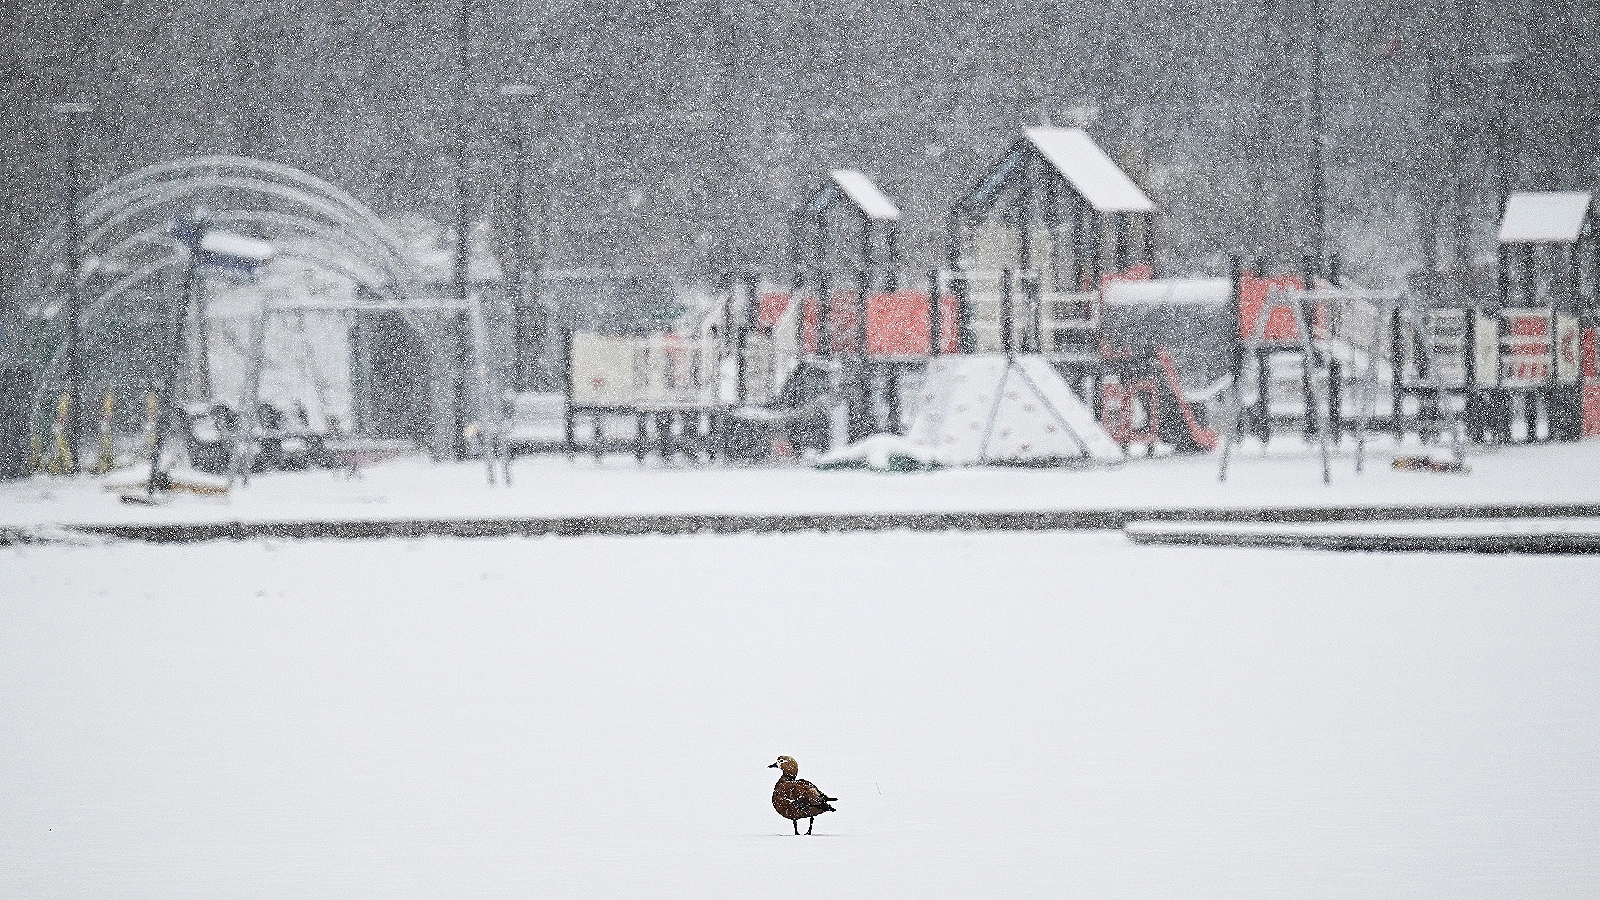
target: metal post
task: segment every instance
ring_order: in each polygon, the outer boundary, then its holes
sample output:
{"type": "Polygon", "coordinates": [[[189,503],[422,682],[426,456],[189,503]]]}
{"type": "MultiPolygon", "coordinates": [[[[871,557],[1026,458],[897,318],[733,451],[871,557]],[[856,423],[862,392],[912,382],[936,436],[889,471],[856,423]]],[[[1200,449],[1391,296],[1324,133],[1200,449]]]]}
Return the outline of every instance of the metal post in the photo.
{"type": "Polygon", "coordinates": [[[168,477],[161,469],[160,459],[162,450],[172,425],[179,372],[184,364],[184,327],[197,275],[199,247],[205,226],[198,223],[193,246],[188,248],[188,259],[185,270],[181,301],[169,310],[170,326],[169,366],[164,379],[156,420],[151,450],[150,471],[147,480],[147,496],[153,496],[158,489],[165,490],[168,485],[168,477]]]}
{"type": "MultiPolygon", "coordinates": [[[[1329,371],[1329,416],[1335,448],[1342,439],[1344,424],[1342,411],[1343,403],[1342,362],[1338,359],[1330,356],[1328,365],[1329,371]]],[[[1335,251],[1329,255],[1327,273],[1329,282],[1335,287],[1342,287],[1341,256],[1335,251]]],[[[1334,337],[1333,330],[1343,331],[1346,326],[1342,305],[1334,309],[1330,310],[1330,339],[1334,337]]]]}
{"type": "Polygon", "coordinates": [[[460,0],[458,11],[457,51],[454,108],[454,134],[455,176],[454,180],[456,245],[453,257],[452,289],[462,311],[451,318],[456,336],[453,370],[450,374],[455,414],[452,439],[445,449],[448,458],[456,458],[462,448],[462,396],[469,349],[463,335],[469,298],[468,241],[469,219],[467,119],[471,10],[470,0],[460,0]]]}
{"type": "MultiPolygon", "coordinates": [[[[1302,299],[1297,304],[1299,317],[1306,323],[1305,340],[1303,355],[1309,363],[1302,366],[1302,393],[1304,410],[1303,435],[1308,441],[1314,434],[1317,426],[1313,419],[1313,411],[1315,404],[1310,362],[1314,360],[1316,352],[1313,333],[1314,323],[1314,315],[1309,301],[1302,299]]],[[[1314,260],[1310,254],[1305,254],[1302,260],[1302,279],[1304,288],[1308,291],[1312,289],[1314,260]]]]}
{"type": "Polygon", "coordinates": [[[1391,426],[1397,443],[1402,439],[1404,432],[1404,338],[1400,308],[1397,304],[1391,311],[1390,333],[1391,407],[1391,426]]]}
{"type": "Polygon", "coordinates": [[[1223,443],[1218,472],[1219,482],[1225,482],[1233,446],[1238,442],[1241,429],[1242,407],[1242,379],[1245,350],[1241,334],[1242,324],[1241,300],[1240,296],[1243,276],[1243,262],[1238,254],[1230,256],[1229,269],[1230,285],[1228,334],[1230,383],[1227,392],[1227,409],[1221,435],[1223,443]]]}
{"type": "Polygon", "coordinates": [[[940,271],[932,270],[928,273],[929,289],[929,356],[940,355],[944,350],[942,338],[943,325],[942,318],[941,285],[940,271]]]}
{"type": "Polygon", "coordinates": [[[566,452],[570,455],[575,451],[575,419],[573,407],[574,391],[573,364],[573,333],[570,323],[563,321],[561,325],[561,340],[563,361],[562,372],[562,389],[565,400],[563,416],[563,429],[566,452]]]}
{"type": "Polygon", "coordinates": [[[518,392],[529,389],[526,357],[528,301],[528,292],[530,276],[530,232],[527,209],[527,183],[529,179],[529,167],[526,157],[528,138],[525,117],[519,116],[514,147],[517,174],[514,181],[513,204],[514,239],[516,243],[518,263],[516,292],[513,297],[513,312],[512,335],[514,343],[513,354],[514,386],[518,392]]]}
{"type": "Polygon", "coordinates": [[[1323,93],[1322,88],[1324,18],[1321,0],[1312,0],[1313,18],[1312,53],[1310,79],[1310,152],[1309,169],[1312,240],[1317,269],[1320,269],[1326,256],[1324,137],[1323,93]]]}
{"type": "Polygon", "coordinates": [[[868,357],[868,344],[867,309],[871,280],[870,272],[862,271],[857,274],[854,317],[855,349],[855,388],[850,406],[850,420],[848,429],[852,443],[871,433],[872,399],[874,380],[868,357]]]}
{"type": "Polygon", "coordinates": [[[726,321],[731,334],[735,367],[735,402],[742,406],[746,402],[747,352],[748,330],[754,317],[755,287],[741,276],[729,275],[726,307],[726,321]],[[741,294],[745,294],[743,305],[737,302],[741,294]],[[738,307],[736,317],[734,307],[738,307]]]}
{"type": "Polygon", "coordinates": [[[66,448],[66,458],[62,460],[64,473],[76,475],[80,472],[83,408],[83,379],[81,355],[81,334],[82,296],[79,280],[83,266],[83,233],[79,205],[82,190],[81,159],[82,122],[79,116],[86,114],[89,108],[81,104],[64,104],[55,106],[57,112],[65,114],[68,120],[67,189],[68,194],[67,231],[68,267],[66,277],[68,290],[65,314],[66,413],[63,438],[66,448]]]}

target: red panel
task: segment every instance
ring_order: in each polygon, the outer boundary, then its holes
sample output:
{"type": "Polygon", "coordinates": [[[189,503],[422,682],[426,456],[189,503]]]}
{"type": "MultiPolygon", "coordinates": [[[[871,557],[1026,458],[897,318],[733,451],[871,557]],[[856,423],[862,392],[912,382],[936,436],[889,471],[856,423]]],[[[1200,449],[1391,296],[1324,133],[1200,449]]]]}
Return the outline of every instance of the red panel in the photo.
{"type": "MultiPolygon", "coordinates": [[[[1261,279],[1252,273],[1244,273],[1240,285],[1240,319],[1239,328],[1241,339],[1248,341],[1254,337],[1253,330],[1258,315],[1270,289],[1291,290],[1303,290],[1303,280],[1293,275],[1280,275],[1261,279]]],[[[1293,308],[1285,303],[1275,303],[1268,313],[1263,332],[1265,342],[1286,344],[1299,343],[1293,308]]],[[[1327,310],[1319,307],[1313,314],[1313,329],[1324,330],[1327,326],[1327,310]]]]}
{"type": "Polygon", "coordinates": [[[1584,385],[1582,391],[1583,421],[1583,432],[1585,436],[1600,436],[1600,384],[1589,383],[1584,385]]]}
{"type": "MultiPolygon", "coordinates": [[[[902,291],[897,293],[872,295],[869,299],[867,313],[869,355],[908,356],[927,354],[929,347],[929,303],[927,293],[902,291]]],[[[958,346],[955,339],[956,299],[949,294],[941,297],[941,328],[944,352],[955,352],[958,346]]]]}
{"type": "Polygon", "coordinates": [[[1108,434],[1118,443],[1125,446],[1131,443],[1152,444],[1159,440],[1159,412],[1156,383],[1150,379],[1141,379],[1124,384],[1108,383],[1102,385],[1102,399],[1101,422],[1108,434]],[[1146,422],[1142,431],[1134,432],[1133,417],[1135,403],[1141,404],[1146,413],[1146,422]]]}
{"type": "MultiPolygon", "coordinates": [[[[918,356],[928,353],[929,323],[927,294],[919,292],[902,291],[897,293],[869,295],[867,299],[867,340],[869,356],[918,356]]],[[[832,299],[832,350],[839,354],[856,352],[856,294],[849,292],[838,294],[832,299]]],[[[953,295],[940,295],[942,352],[955,353],[959,346],[957,331],[957,301],[953,295]]],[[[805,297],[802,324],[802,345],[807,353],[816,353],[817,303],[816,297],[805,297]]]]}
{"type": "Polygon", "coordinates": [[[786,311],[791,300],[791,294],[785,293],[768,292],[760,294],[757,310],[757,323],[762,329],[770,330],[776,325],[786,311]]]}
{"type": "Polygon", "coordinates": [[[1153,267],[1147,263],[1138,263],[1121,272],[1105,274],[1101,278],[1101,286],[1114,282],[1139,281],[1153,280],[1154,274],[1153,267]]]}
{"type": "Polygon", "coordinates": [[[1508,324],[1509,335],[1517,337],[1542,337],[1546,335],[1549,323],[1547,317],[1532,315],[1518,315],[1510,317],[1508,324]]]}
{"type": "Polygon", "coordinates": [[[1581,329],[1581,349],[1580,353],[1581,365],[1581,373],[1584,378],[1600,378],[1600,366],[1597,362],[1597,336],[1595,327],[1581,329]]]}

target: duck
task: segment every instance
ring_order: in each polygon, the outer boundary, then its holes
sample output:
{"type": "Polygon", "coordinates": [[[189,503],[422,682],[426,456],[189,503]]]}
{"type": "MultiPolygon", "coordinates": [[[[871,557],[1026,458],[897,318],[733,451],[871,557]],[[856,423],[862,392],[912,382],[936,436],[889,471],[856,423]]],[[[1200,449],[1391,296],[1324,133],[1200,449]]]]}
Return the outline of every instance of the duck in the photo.
{"type": "Polygon", "coordinates": [[[838,799],[825,794],[809,781],[798,778],[798,762],[792,757],[783,754],[768,768],[779,768],[781,773],[772,793],[772,806],[782,816],[791,820],[795,835],[799,835],[798,822],[799,818],[808,818],[808,828],[805,834],[811,836],[816,815],[837,810],[830,804],[838,799]]]}

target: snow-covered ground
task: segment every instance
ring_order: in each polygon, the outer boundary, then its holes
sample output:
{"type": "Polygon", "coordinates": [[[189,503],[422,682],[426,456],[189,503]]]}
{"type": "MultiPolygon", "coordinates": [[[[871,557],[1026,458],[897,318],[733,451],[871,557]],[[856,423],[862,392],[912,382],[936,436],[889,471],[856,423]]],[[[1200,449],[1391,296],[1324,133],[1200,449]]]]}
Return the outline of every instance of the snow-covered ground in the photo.
{"type": "MultiPolygon", "coordinates": [[[[337,520],[654,513],[822,513],[1198,507],[1227,508],[1294,505],[1461,503],[1600,503],[1600,440],[1571,444],[1472,449],[1469,475],[1394,470],[1389,464],[1397,451],[1379,446],[1370,452],[1365,473],[1356,476],[1349,445],[1334,464],[1332,485],[1322,485],[1318,454],[1275,443],[1271,455],[1247,448],[1235,457],[1227,483],[1219,483],[1214,455],[1131,461],[1105,469],[980,468],[892,474],[857,471],[818,471],[803,466],[734,468],[662,464],[653,458],[641,469],[630,457],[524,458],[515,461],[513,487],[488,487],[482,463],[435,464],[406,458],[367,469],[359,480],[331,471],[261,475],[223,499],[178,495],[170,506],[158,509],[125,505],[93,480],[38,478],[0,485],[0,526],[63,523],[333,519],[337,520]]],[[[1415,446],[1398,451],[1401,455],[1420,453],[1415,446]]]]}
{"type": "MultiPolygon", "coordinates": [[[[1600,893],[1600,564],[1585,558],[1341,554],[1132,546],[1115,534],[884,534],[287,542],[0,548],[0,896],[24,898],[698,898],[1571,898],[1600,893]],[[840,801],[811,837],[794,837],[767,804],[778,753],[840,801]]],[[[1098,475],[951,473],[938,482],[968,502],[1023,502],[1029,485],[1058,484],[1048,501],[1102,502],[1098,475]]],[[[708,483],[706,473],[610,473],[619,483],[598,500],[526,479],[513,495],[532,507],[629,505],[629,486],[708,483]]],[[[1406,475],[1419,495],[1478,483],[1469,478],[1406,475]]],[[[1262,492],[1243,465],[1235,488],[1194,493],[1243,501],[1262,492]]],[[[841,476],[791,472],[779,484],[822,486],[841,476]]],[[[326,481],[332,491],[382,490],[377,472],[366,484],[326,481]]],[[[662,487],[657,503],[687,503],[691,488],[662,487]]],[[[1372,492],[1397,472],[1334,490],[1372,492]]]]}

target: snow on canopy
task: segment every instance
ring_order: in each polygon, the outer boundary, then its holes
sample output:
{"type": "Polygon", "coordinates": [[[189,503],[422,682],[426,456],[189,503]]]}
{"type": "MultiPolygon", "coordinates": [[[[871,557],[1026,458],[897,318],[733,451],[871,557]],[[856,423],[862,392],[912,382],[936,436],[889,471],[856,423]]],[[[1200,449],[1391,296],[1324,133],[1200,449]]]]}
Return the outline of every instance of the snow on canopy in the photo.
{"type": "Polygon", "coordinates": [[[1173,278],[1173,279],[1117,280],[1109,282],[1104,289],[1104,302],[1108,304],[1227,304],[1233,291],[1231,278],[1173,278]]]}
{"type": "Polygon", "coordinates": [[[919,411],[907,434],[910,442],[931,448],[953,465],[970,465],[987,463],[1062,460],[1119,461],[1122,457],[1121,449],[1043,356],[1035,355],[964,354],[934,358],[927,369],[919,411]]]}
{"type": "Polygon", "coordinates": [[[1591,199],[1589,192],[1517,192],[1508,196],[1498,235],[1499,243],[1573,243],[1579,238],[1591,199]]]}
{"type": "Polygon", "coordinates": [[[1154,209],[1152,201],[1101,149],[1084,130],[1076,128],[1035,127],[1027,130],[1026,136],[1039,152],[1098,212],[1148,212],[1154,209]]]}
{"type": "Polygon", "coordinates": [[[855,170],[834,170],[830,173],[833,180],[846,195],[868,219],[879,221],[893,221],[900,219],[901,211],[865,174],[855,170]]]}

